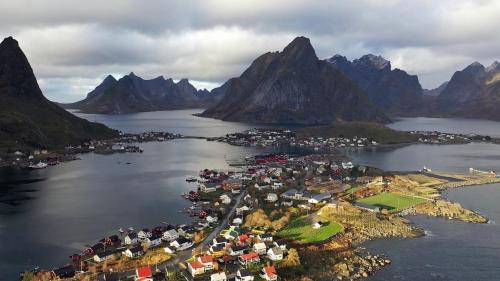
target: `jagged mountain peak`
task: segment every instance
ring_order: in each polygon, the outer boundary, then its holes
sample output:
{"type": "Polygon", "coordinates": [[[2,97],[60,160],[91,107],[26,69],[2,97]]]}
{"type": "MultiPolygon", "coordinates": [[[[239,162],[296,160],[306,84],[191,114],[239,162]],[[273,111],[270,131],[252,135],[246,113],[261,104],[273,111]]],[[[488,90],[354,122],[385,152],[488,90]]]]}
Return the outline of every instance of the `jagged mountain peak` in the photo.
{"type": "Polygon", "coordinates": [[[176,83],[179,85],[183,85],[190,84],[189,80],[187,78],[183,78],[181,79],[176,83]]]}
{"type": "Polygon", "coordinates": [[[0,44],[0,47],[19,47],[18,41],[16,40],[11,36],[4,38],[0,44]]]}
{"type": "Polygon", "coordinates": [[[115,77],[111,75],[107,75],[105,79],[104,78],[103,83],[117,82],[115,81],[117,81],[115,77]]]}
{"type": "Polygon", "coordinates": [[[219,103],[203,112],[201,116],[210,117],[224,120],[257,123],[308,124],[327,124],[340,120],[369,120],[377,122],[385,122],[389,120],[382,112],[374,108],[365,95],[354,82],[322,60],[318,59],[309,39],[302,37],[297,37],[279,53],[266,53],[260,56],[238,77],[230,79],[220,87],[212,90],[212,93],[222,93],[224,96],[219,103]]]}
{"type": "Polygon", "coordinates": [[[486,71],[489,72],[493,72],[500,71],[500,63],[498,61],[494,61],[491,65],[486,68],[486,71]]]}
{"type": "Polygon", "coordinates": [[[303,62],[317,61],[318,59],[316,55],[315,51],[309,39],[305,37],[301,36],[297,37],[284,48],[281,54],[287,59],[292,61],[303,62]]]}
{"type": "Polygon", "coordinates": [[[353,61],[353,64],[363,65],[367,65],[372,66],[378,69],[391,69],[391,66],[390,61],[387,60],[381,56],[377,56],[372,54],[369,54],[365,55],[360,58],[353,61]]]}
{"type": "Polygon", "coordinates": [[[114,136],[115,132],[102,125],[90,123],[71,114],[45,98],[39,87],[35,76],[27,59],[16,40],[11,37],[7,37],[0,44],[0,134],[0,147],[6,147],[13,146],[48,147],[65,145],[71,143],[79,143],[90,138],[109,137],[114,136]]]}
{"type": "Polygon", "coordinates": [[[465,68],[464,71],[470,71],[485,70],[485,66],[479,62],[477,61],[476,61],[472,63],[465,68]]]}
{"type": "Polygon", "coordinates": [[[18,94],[26,96],[43,98],[43,95],[40,90],[32,69],[25,55],[21,49],[17,41],[12,37],[6,37],[0,44],[0,85],[7,82],[11,87],[24,88],[27,90],[15,92],[18,94]]]}
{"type": "Polygon", "coordinates": [[[329,63],[334,64],[349,64],[351,63],[347,58],[346,56],[343,56],[339,54],[335,54],[335,55],[325,60],[329,63]]]}

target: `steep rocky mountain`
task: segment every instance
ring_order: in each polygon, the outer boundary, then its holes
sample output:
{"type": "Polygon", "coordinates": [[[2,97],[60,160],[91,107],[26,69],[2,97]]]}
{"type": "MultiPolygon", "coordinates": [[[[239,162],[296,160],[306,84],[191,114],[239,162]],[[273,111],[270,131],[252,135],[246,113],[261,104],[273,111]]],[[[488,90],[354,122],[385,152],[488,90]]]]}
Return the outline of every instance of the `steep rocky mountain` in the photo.
{"type": "Polygon", "coordinates": [[[455,72],[450,81],[446,87],[437,98],[437,107],[440,113],[447,115],[471,118],[482,118],[487,119],[500,120],[500,83],[500,63],[494,62],[490,67],[485,67],[477,61],[462,70],[455,72]]]}
{"type": "Polygon", "coordinates": [[[335,121],[371,120],[377,122],[389,122],[388,118],[372,105],[364,93],[353,81],[324,61],[318,59],[308,38],[302,37],[297,37],[281,52],[268,52],[257,58],[239,77],[230,79],[220,87],[213,90],[212,93],[222,94],[223,98],[219,103],[203,112],[201,116],[231,121],[238,121],[258,123],[315,124],[329,124],[335,121]]]}
{"type": "Polygon", "coordinates": [[[162,76],[150,80],[146,80],[137,76],[133,72],[117,80],[111,76],[107,76],[102,83],[89,93],[85,99],[75,103],[61,105],[66,108],[78,109],[82,112],[91,113],[114,114],[120,114],[137,112],[191,108],[204,108],[217,102],[219,96],[210,94],[207,90],[197,90],[187,79],[183,79],[176,83],[171,79],[166,79],[162,76]]]}
{"type": "Polygon", "coordinates": [[[436,88],[432,89],[425,89],[423,90],[424,96],[436,97],[440,95],[443,90],[445,89],[448,84],[448,81],[441,84],[441,85],[436,88]]]}
{"type": "Polygon", "coordinates": [[[418,80],[418,76],[410,75],[404,71],[399,69],[391,69],[391,63],[382,57],[369,54],[356,59],[351,62],[345,57],[340,55],[336,55],[326,60],[330,64],[341,71],[346,75],[357,83],[367,94],[369,99],[377,106],[385,112],[394,115],[411,115],[422,111],[423,103],[423,90],[418,80]]]}
{"type": "Polygon", "coordinates": [[[77,143],[94,138],[104,138],[114,136],[118,133],[100,124],[92,123],[71,114],[45,98],[42,93],[28,61],[18,44],[12,37],[7,37],[0,44],[0,149],[15,149],[21,147],[51,147],[77,143]]]}

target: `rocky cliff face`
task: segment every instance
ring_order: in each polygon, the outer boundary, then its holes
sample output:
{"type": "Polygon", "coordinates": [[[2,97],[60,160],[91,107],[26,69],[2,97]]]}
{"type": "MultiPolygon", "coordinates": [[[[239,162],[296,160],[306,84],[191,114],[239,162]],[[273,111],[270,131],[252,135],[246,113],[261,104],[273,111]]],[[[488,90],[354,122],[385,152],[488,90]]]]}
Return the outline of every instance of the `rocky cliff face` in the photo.
{"type": "Polygon", "coordinates": [[[462,70],[455,72],[450,81],[445,88],[437,98],[437,105],[438,109],[442,114],[461,117],[500,120],[500,83],[500,63],[494,62],[490,67],[485,67],[477,61],[462,70]]]}
{"type": "Polygon", "coordinates": [[[418,80],[418,76],[410,75],[404,71],[399,69],[391,69],[391,65],[389,61],[379,56],[368,54],[351,62],[345,57],[340,55],[336,55],[326,61],[336,68],[343,72],[347,76],[356,82],[367,94],[369,99],[379,108],[392,115],[410,115],[422,111],[423,104],[423,90],[418,80]]]}
{"type": "Polygon", "coordinates": [[[18,44],[12,37],[4,39],[0,46],[0,148],[13,148],[22,146],[39,147],[49,147],[81,142],[93,138],[102,138],[116,135],[116,132],[100,124],[94,123],[81,119],[62,109],[45,98],[42,93],[28,61],[18,44]]]}
{"type": "Polygon", "coordinates": [[[205,108],[214,103],[219,99],[217,94],[212,95],[206,90],[198,90],[190,84],[187,79],[183,79],[176,83],[171,79],[166,79],[162,76],[149,80],[143,79],[131,73],[118,80],[111,76],[106,77],[103,82],[87,95],[85,99],[76,103],[61,105],[66,108],[78,109],[83,112],[89,113],[118,114],[149,111],[181,109],[188,108],[205,108]]]}
{"type": "Polygon", "coordinates": [[[266,53],[257,58],[243,73],[240,77],[230,79],[220,87],[211,92],[224,95],[219,103],[203,112],[201,116],[231,121],[237,121],[259,123],[316,124],[328,124],[334,121],[341,120],[349,121],[356,120],[368,120],[378,122],[385,122],[389,120],[384,114],[373,106],[363,92],[357,85],[338,70],[332,67],[326,62],[318,59],[308,38],[298,37],[291,42],[282,52],[266,53]]]}

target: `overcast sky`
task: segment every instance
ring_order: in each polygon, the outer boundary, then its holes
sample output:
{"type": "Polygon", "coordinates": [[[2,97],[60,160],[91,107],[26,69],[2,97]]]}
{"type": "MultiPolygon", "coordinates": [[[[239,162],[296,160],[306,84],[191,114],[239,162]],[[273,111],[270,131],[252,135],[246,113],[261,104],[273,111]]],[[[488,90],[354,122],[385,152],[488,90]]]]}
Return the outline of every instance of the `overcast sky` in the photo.
{"type": "Polygon", "coordinates": [[[265,52],[280,50],[295,37],[302,35],[310,38],[319,58],[326,58],[338,53],[353,59],[367,53],[379,54],[392,61],[392,65],[418,75],[424,88],[432,88],[449,79],[455,70],[461,69],[475,60],[487,65],[500,58],[500,1],[476,0],[364,0],[358,1],[336,0],[178,0],[127,0],[113,1],[91,0],[81,1],[59,0],[0,0],[0,36],[5,37],[12,35],[17,39],[30,61],[45,95],[51,100],[68,102],[81,99],[109,73],[118,78],[132,71],[146,79],[161,75],[175,79],[188,78],[198,87],[212,88],[241,73],[255,57],[265,52]]]}

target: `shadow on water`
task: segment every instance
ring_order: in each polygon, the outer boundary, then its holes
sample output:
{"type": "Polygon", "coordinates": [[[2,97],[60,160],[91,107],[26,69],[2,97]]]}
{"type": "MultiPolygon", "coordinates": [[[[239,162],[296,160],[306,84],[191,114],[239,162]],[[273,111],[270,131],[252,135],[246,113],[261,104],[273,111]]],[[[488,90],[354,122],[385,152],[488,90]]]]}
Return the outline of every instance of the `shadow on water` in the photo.
{"type": "Polygon", "coordinates": [[[15,168],[2,168],[0,171],[0,214],[5,214],[12,213],[14,210],[10,208],[3,208],[2,205],[17,206],[26,201],[37,198],[32,194],[37,192],[36,183],[42,182],[46,180],[46,178],[35,177],[26,170],[23,170],[15,168]]]}

